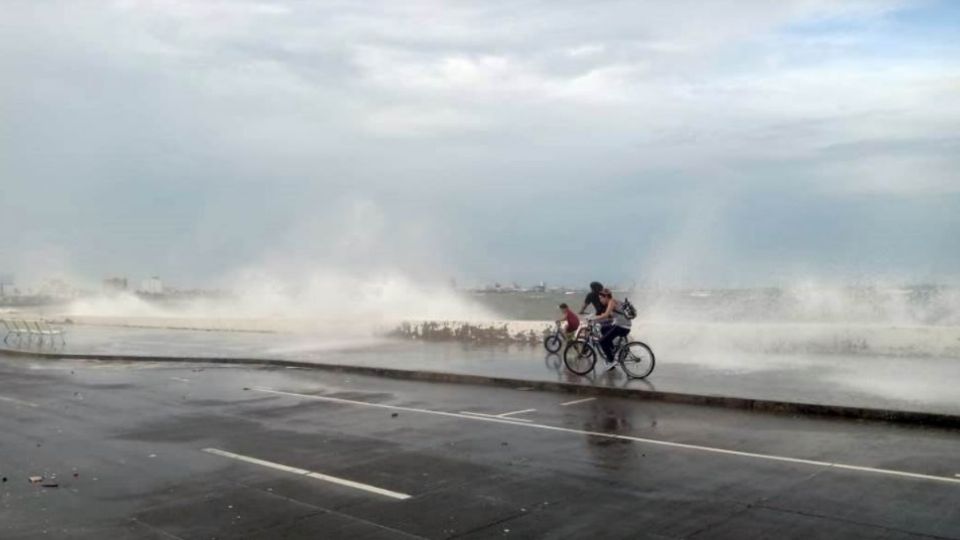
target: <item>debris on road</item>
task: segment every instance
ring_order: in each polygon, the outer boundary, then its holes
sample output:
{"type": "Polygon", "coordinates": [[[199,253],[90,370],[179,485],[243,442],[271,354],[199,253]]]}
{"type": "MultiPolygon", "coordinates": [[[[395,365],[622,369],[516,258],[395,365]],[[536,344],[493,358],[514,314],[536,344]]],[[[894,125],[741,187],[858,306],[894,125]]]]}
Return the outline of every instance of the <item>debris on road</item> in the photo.
{"type": "Polygon", "coordinates": [[[30,483],[35,483],[33,484],[39,483],[43,481],[43,477],[41,476],[29,476],[28,479],[30,483]]]}
{"type": "Polygon", "coordinates": [[[398,413],[395,412],[390,415],[392,416],[390,417],[395,418],[399,416],[398,413]]]}
{"type": "Polygon", "coordinates": [[[42,487],[47,488],[59,488],[59,484],[55,482],[49,482],[41,484],[42,487]]]}

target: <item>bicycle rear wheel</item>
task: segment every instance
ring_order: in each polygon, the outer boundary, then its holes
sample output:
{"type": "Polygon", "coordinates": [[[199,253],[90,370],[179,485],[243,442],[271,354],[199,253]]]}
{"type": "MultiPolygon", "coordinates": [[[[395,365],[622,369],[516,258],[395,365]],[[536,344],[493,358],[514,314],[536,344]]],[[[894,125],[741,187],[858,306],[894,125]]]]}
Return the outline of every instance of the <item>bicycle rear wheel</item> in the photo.
{"type": "Polygon", "coordinates": [[[592,346],[584,340],[576,340],[569,342],[564,350],[564,363],[569,370],[578,375],[585,375],[592,370],[596,361],[596,353],[592,346]]]}
{"type": "Polygon", "coordinates": [[[628,377],[640,379],[646,378],[654,369],[655,365],[655,356],[651,348],[642,342],[636,341],[632,341],[620,348],[618,358],[621,366],[628,377]]]}

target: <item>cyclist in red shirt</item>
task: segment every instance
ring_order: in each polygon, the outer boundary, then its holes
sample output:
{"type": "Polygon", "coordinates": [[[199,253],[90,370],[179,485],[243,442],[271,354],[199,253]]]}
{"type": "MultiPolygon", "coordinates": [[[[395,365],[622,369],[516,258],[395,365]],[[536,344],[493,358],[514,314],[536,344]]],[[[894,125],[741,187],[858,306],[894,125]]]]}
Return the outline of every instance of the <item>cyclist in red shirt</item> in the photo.
{"type": "Polygon", "coordinates": [[[565,321],[564,331],[566,332],[568,341],[574,339],[576,331],[577,331],[580,325],[580,321],[578,317],[569,307],[566,303],[561,303],[559,307],[563,316],[556,322],[561,322],[565,321]]]}

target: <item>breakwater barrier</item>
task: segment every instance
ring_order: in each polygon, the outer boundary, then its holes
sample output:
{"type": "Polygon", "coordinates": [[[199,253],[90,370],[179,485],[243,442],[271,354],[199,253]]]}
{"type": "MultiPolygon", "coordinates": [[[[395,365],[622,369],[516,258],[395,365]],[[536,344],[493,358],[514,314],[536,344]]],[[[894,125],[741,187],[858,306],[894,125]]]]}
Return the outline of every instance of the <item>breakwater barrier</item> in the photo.
{"type": "MultiPolygon", "coordinates": [[[[855,354],[960,358],[960,326],[903,326],[833,323],[692,323],[636,320],[632,337],[649,343],[655,350],[676,352],[695,351],[736,352],[779,354],[855,354]]],[[[517,343],[538,344],[553,327],[552,321],[489,320],[380,320],[358,328],[354,321],[274,318],[114,317],[72,316],[58,321],[82,325],[115,327],[230,332],[295,333],[323,336],[357,336],[357,332],[365,332],[369,335],[428,341],[458,341],[476,343],[517,343]]]]}

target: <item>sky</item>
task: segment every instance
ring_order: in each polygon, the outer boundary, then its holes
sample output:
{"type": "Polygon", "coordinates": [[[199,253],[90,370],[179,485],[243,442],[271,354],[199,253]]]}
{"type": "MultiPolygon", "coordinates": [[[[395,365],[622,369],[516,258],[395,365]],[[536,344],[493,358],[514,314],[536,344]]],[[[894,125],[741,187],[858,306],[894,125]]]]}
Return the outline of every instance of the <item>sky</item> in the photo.
{"type": "Polygon", "coordinates": [[[960,3],[948,1],[548,1],[152,1],[4,0],[0,26],[0,273],[14,273],[19,283],[55,276],[95,283],[107,275],[161,276],[166,283],[187,287],[216,286],[245,273],[295,278],[330,271],[357,276],[394,272],[416,280],[582,284],[598,277],[608,282],[711,286],[769,285],[799,280],[958,282],[960,267],[960,3]]]}

